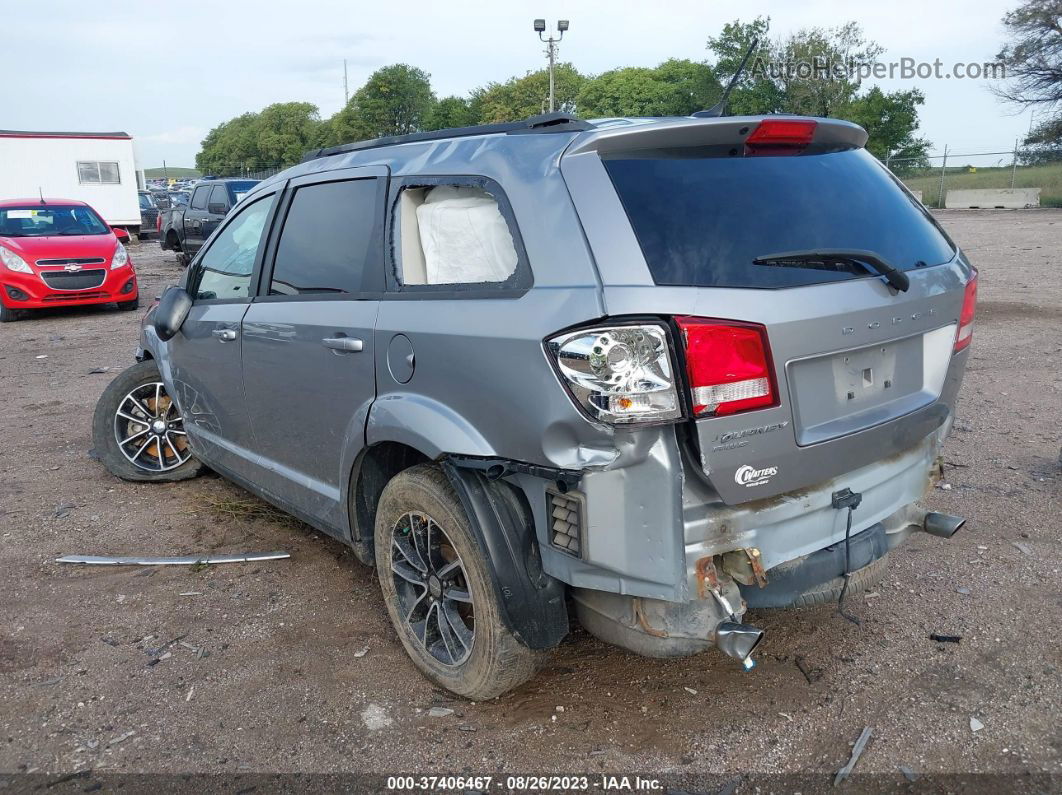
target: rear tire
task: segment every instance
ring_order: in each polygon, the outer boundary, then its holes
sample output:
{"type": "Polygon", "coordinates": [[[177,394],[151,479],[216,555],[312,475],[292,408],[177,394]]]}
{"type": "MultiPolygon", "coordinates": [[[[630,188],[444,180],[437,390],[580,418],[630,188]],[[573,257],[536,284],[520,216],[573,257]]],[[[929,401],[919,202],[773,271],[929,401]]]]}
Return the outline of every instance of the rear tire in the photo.
{"type": "Polygon", "coordinates": [[[474,535],[460,502],[444,473],[434,465],[422,464],[400,472],[385,486],[377,507],[374,542],[378,576],[387,611],[402,643],[417,668],[432,682],[458,695],[477,701],[496,697],[533,677],[544,655],[523,645],[505,624],[491,576],[490,564],[474,535]]]}
{"type": "Polygon", "coordinates": [[[22,312],[5,306],[0,302],[0,323],[14,322],[22,318],[22,312]]]}
{"type": "Polygon", "coordinates": [[[149,359],[128,368],[111,381],[97,402],[93,417],[93,434],[94,452],[110,473],[124,480],[142,482],[172,482],[196,477],[203,466],[193,455],[183,432],[183,422],[166,391],[155,363],[149,359]],[[168,427],[155,433],[153,421],[158,416],[168,427]],[[119,432],[131,441],[120,445],[119,432]],[[132,455],[138,447],[141,452],[132,455]]]}

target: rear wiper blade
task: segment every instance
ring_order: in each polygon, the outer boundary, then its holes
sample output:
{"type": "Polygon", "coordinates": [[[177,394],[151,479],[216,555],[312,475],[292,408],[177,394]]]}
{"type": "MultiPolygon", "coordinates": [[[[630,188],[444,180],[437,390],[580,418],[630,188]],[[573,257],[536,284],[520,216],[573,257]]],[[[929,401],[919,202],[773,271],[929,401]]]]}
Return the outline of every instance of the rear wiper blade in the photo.
{"type": "Polygon", "coordinates": [[[824,269],[829,269],[829,263],[843,263],[859,265],[881,276],[898,291],[903,292],[909,290],[910,280],[906,273],[896,269],[872,251],[856,249],[819,249],[801,251],[783,252],[759,257],[753,260],[753,264],[758,265],[789,267],[809,267],[814,268],[817,263],[821,263],[824,269]]]}

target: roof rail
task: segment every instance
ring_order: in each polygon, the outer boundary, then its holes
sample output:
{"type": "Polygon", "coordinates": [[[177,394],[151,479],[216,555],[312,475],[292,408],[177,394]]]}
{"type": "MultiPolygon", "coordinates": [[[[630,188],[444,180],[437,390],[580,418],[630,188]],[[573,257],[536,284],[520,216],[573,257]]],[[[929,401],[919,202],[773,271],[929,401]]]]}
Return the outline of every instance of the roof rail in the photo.
{"type": "Polygon", "coordinates": [[[515,134],[569,132],[577,132],[593,129],[594,125],[567,113],[557,112],[533,116],[521,121],[489,124],[445,129],[384,137],[308,151],[303,157],[302,162],[339,154],[408,143],[497,134],[515,134]]]}

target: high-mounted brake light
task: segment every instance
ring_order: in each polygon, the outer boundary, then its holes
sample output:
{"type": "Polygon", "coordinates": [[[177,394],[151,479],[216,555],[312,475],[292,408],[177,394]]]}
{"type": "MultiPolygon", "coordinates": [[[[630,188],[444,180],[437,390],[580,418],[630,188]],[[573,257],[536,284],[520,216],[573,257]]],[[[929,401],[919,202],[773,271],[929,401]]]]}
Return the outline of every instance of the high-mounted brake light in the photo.
{"type": "Polygon", "coordinates": [[[970,344],[972,337],[977,298],[977,273],[975,269],[970,280],[965,287],[963,304],[954,345],[953,352],[959,352],[970,344]]]}
{"type": "Polygon", "coordinates": [[[778,401],[771,364],[769,345],[765,328],[758,324],[729,322],[689,317],[675,317],[676,322],[683,336],[694,416],[721,416],[776,405],[778,401]]]}
{"type": "Polygon", "coordinates": [[[817,126],[817,121],[802,119],[798,120],[768,119],[761,122],[752,132],[745,141],[746,148],[752,153],[797,149],[805,147],[811,143],[817,126]]]}

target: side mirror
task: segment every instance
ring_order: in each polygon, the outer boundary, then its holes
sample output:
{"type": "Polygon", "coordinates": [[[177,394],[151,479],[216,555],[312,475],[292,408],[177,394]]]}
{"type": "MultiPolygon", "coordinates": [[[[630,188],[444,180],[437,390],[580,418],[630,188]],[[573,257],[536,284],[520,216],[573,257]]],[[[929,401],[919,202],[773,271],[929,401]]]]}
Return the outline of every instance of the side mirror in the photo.
{"type": "Polygon", "coordinates": [[[164,341],[171,339],[180,329],[192,305],[192,298],[185,289],[175,286],[171,286],[164,292],[154,313],[154,328],[159,338],[164,341]]]}
{"type": "Polygon", "coordinates": [[[130,239],[130,236],[124,228],[116,227],[111,229],[120,243],[128,243],[130,239]]]}
{"type": "Polygon", "coordinates": [[[208,206],[208,213],[215,215],[226,215],[229,209],[227,205],[220,203],[210,203],[208,206]]]}

